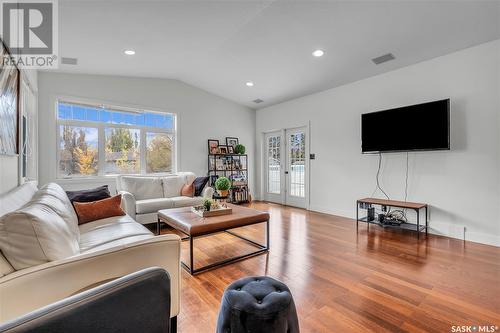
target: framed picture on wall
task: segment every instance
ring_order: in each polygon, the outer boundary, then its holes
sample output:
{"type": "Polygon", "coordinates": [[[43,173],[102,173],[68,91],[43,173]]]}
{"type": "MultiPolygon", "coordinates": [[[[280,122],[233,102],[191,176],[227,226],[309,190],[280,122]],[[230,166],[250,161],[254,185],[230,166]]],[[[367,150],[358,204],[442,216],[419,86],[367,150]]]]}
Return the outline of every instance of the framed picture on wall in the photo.
{"type": "Polygon", "coordinates": [[[218,154],[219,152],[219,140],[213,139],[209,139],[208,142],[208,150],[210,154],[218,154]]]}
{"type": "Polygon", "coordinates": [[[19,147],[18,143],[19,131],[19,81],[20,77],[19,70],[13,66],[6,66],[3,62],[4,55],[10,55],[7,49],[0,39],[0,155],[15,155],[19,153],[19,147]]]}
{"type": "Polygon", "coordinates": [[[228,150],[228,154],[234,154],[234,150],[233,146],[229,146],[228,144],[227,148],[228,150]]]}
{"type": "Polygon", "coordinates": [[[239,142],[239,139],[235,137],[226,137],[226,144],[229,148],[230,145],[234,150],[234,148],[239,142]]]}

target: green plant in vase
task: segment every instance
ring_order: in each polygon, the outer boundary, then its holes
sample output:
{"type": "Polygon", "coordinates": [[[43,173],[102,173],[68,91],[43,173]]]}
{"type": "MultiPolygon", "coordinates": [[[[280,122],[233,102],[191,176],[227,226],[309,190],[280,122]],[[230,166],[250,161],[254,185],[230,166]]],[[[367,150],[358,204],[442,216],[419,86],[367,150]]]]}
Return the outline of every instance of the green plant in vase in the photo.
{"type": "Polygon", "coordinates": [[[246,150],[245,146],[241,144],[237,144],[234,148],[234,152],[237,154],[244,154],[246,150]]]}
{"type": "Polygon", "coordinates": [[[209,199],[205,199],[203,203],[203,205],[206,211],[210,211],[211,209],[212,203],[213,205],[213,200],[209,199]]]}
{"type": "Polygon", "coordinates": [[[225,197],[228,196],[229,190],[231,186],[231,184],[230,180],[226,177],[219,177],[215,182],[215,187],[217,191],[221,197],[225,197]]]}

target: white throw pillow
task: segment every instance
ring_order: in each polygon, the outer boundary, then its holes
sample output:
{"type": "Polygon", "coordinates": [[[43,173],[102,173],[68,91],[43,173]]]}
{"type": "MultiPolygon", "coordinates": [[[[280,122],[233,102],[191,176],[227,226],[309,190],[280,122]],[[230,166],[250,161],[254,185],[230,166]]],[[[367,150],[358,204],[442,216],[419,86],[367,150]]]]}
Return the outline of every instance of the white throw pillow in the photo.
{"type": "Polygon", "coordinates": [[[55,183],[49,183],[44,186],[38,191],[34,195],[31,202],[45,205],[53,209],[56,214],[57,214],[67,223],[70,230],[78,242],[80,238],[80,232],[78,226],[78,218],[73,206],[61,186],[55,183]]]}
{"type": "Polygon", "coordinates": [[[163,188],[161,179],[158,177],[142,177],[126,176],[122,176],[121,181],[122,189],[133,194],[136,200],[141,200],[159,198],[163,197],[163,188]]]}
{"type": "Polygon", "coordinates": [[[181,191],[182,187],[186,184],[186,177],[184,176],[179,176],[175,175],[177,176],[168,176],[163,178],[163,195],[166,199],[167,198],[177,197],[181,195],[181,191]]]}
{"type": "Polygon", "coordinates": [[[0,217],[0,249],[4,255],[13,267],[18,270],[52,261],[66,258],[79,253],[79,244],[73,233],[70,229],[66,221],[61,217],[50,207],[44,204],[40,204],[35,202],[30,202],[20,209],[0,217]]]}

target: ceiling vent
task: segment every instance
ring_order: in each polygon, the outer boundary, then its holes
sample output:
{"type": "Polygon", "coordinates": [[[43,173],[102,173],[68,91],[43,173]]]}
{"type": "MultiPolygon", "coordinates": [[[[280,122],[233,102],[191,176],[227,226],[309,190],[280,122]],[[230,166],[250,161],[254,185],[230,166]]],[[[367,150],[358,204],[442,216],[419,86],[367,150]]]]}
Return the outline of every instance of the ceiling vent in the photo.
{"type": "Polygon", "coordinates": [[[73,58],[63,57],[61,58],[61,62],[62,64],[71,65],[77,65],[78,61],[78,59],[77,58],[73,58]]]}
{"type": "Polygon", "coordinates": [[[377,65],[378,65],[385,62],[390,61],[395,59],[394,55],[392,53],[388,53],[383,55],[372,59],[373,62],[377,65]]]}
{"type": "Polygon", "coordinates": [[[258,104],[264,102],[262,99],[257,99],[253,100],[254,103],[258,104]]]}

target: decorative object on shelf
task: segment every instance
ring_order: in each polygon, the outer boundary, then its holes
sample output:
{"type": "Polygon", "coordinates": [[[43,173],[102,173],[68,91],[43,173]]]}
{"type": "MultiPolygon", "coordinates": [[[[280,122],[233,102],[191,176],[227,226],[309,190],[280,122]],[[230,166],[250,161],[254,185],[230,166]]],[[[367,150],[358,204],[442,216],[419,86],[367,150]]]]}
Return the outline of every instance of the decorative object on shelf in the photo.
{"type": "Polygon", "coordinates": [[[224,145],[220,145],[219,148],[219,154],[228,154],[228,147],[224,145]]]}
{"type": "Polygon", "coordinates": [[[226,137],[226,145],[229,147],[233,147],[233,150],[235,146],[239,144],[239,139],[235,137],[226,137]]]}
{"type": "Polygon", "coordinates": [[[210,154],[218,154],[219,152],[219,140],[213,139],[209,139],[208,142],[208,149],[210,154]]]}
{"type": "Polygon", "coordinates": [[[234,148],[234,152],[237,154],[245,154],[246,149],[244,145],[240,144],[237,144],[234,148]]]}
{"type": "Polygon", "coordinates": [[[234,154],[234,150],[233,146],[227,146],[228,150],[228,154],[234,154]]]}
{"type": "Polygon", "coordinates": [[[229,190],[231,187],[231,183],[229,179],[227,177],[223,176],[221,177],[219,177],[215,182],[215,187],[220,196],[224,196],[222,197],[228,196],[229,190]]]}

